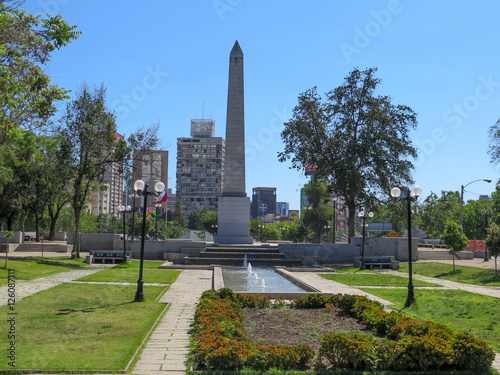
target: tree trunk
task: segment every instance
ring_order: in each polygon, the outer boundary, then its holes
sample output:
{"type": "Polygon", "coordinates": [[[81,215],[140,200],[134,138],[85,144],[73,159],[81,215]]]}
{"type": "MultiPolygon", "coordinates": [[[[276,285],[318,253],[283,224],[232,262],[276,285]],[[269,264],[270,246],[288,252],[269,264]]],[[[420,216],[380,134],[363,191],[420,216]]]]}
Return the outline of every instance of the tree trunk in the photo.
{"type": "Polygon", "coordinates": [[[50,230],[49,239],[50,241],[54,241],[57,221],[59,217],[62,210],[63,204],[59,205],[57,205],[54,213],[53,207],[49,205],[49,215],[51,219],[50,230]]]}
{"type": "Polygon", "coordinates": [[[73,248],[71,255],[72,259],[76,258],[80,258],[80,216],[81,212],[80,208],[75,206],[74,208],[75,218],[75,236],[73,248]]]}
{"type": "Polygon", "coordinates": [[[355,209],[356,209],[354,200],[350,200],[352,201],[347,202],[348,210],[348,216],[349,214],[348,221],[348,242],[350,245],[351,241],[351,238],[354,237],[355,233],[355,224],[356,214],[355,209]]]}

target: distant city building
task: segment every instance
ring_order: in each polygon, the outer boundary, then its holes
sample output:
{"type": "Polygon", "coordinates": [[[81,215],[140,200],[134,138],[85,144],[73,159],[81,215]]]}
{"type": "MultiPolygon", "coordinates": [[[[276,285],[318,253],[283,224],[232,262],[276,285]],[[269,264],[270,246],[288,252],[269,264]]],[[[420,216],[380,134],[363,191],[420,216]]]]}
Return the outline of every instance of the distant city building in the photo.
{"type": "Polygon", "coordinates": [[[168,188],[167,191],[168,195],[167,206],[166,204],[167,208],[166,207],[167,212],[170,211],[174,212],[177,198],[176,199],[176,194],[172,193],[172,188],[168,188]]]}
{"type": "Polygon", "coordinates": [[[180,199],[183,204],[183,213],[187,217],[198,208],[207,208],[211,211],[218,211],[218,201],[222,191],[225,147],[225,143],[223,137],[214,137],[215,133],[215,124],[214,120],[208,119],[196,119],[191,121],[191,138],[177,138],[177,145],[176,199],[180,199]]]}
{"type": "Polygon", "coordinates": [[[276,215],[283,216],[287,216],[288,218],[289,212],[289,202],[277,202],[276,205],[276,215]]]}
{"type": "Polygon", "coordinates": [[[270,187],[257,187],[252,189],[253,193],[252,195],[251,210],[251,217],[254,218],[260,217],[264,217],[269,214],[276,215],[276,188],[270,187]]]}
{"type": "Polygon", "coordinates": [[[479,200],[489,200],[491,199],[489,195],[480,195],[479,198],[479,200]]]}
{"type": "MultiPolygon", "coordinates": [[[[161,181],[167,186],[168,178],[168,151],[162,150],[142,150],[134,152],[133,173],[133,178],[130,193],[132,193],[133,185],[136,180],[140,179],[147,183],[149,190],[153,190],[156,183],[161,181]]],[[[136,197],[131,202],[131,207],[142,207],[143,204],[140,198],[136,197]]],[[[157,198],[153,195],[148,197],[147,203],[147,207],[154,207],[157,198]]],[[[161,213],[165,212],[167,202],[163,202],[161,213]]]]}
{"type": "MultiPolygon", "coordinates": [[[[95,188],[89,198],[89,212],[94,215],[103,214],[107,214],[115,216],[119,215],[117,207],[125,203],[124,194],[124,182],[122,170],[123,164],[118,162],[114,162],[107,165],[106,170],[103,176],[103,182],[108,187],[104,190],[95,188]]],[[[119,139],[123,140],[125,138],[121,135],[115,132],[115,136],[119,139]]]]}

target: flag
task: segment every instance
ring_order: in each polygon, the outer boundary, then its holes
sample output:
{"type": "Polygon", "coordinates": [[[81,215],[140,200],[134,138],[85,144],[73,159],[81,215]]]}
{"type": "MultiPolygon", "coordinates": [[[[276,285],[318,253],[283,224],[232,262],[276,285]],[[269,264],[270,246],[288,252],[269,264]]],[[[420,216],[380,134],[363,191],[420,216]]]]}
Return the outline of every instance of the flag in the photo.
{"type": "Polygon", "coordinates": [[[157,198],[156,203],[161,203],[166,202],[168,198],[167,189],[165,189],[157,198]]]}

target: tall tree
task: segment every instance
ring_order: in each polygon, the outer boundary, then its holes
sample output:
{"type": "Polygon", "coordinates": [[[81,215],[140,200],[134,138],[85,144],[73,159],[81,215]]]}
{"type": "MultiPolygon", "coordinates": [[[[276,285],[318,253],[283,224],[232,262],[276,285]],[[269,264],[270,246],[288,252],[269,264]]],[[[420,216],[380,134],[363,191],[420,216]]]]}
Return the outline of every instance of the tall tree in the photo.
{"type": "Polygon", "coordinates": [[[52,52],[68,44],[79,36],[80,32],[75,31],[76,27],[68,25],[60,16],[50,16],[43,20],[41,16],[34,16],[14,6],[9,6],[4,2],[0,2],[0,93],[0,144],[4,143],[13,137],[19,136],[18,128],[31,130],[45,124],[50,117],[56,112],[55,102],[67,98],[68,91],[52,84],[49,77],[45,72],[42,67],[50,61],[52,52]]]}
{"type": "Polygon", "coordinates": [[[115,114],[106,107],[106,89],[102,85],[91,90],[87,85],[83,85],[82,89],[78,92],[76,98],[68,104],[62,117],[59,129],[63,143],[71,153],[71,160],[74,176],[72,182],[72,206],[74,211],[75,225],[75,243],[73,248],[72,257],[80,258],[80,215],[86,203],[92,184],[102,182],[103,176],[107,166],[116,162],[122,162],[130,152],[125,141],[116,136],[115,114]]]}
{"type": "Polygon", "coordinates": [[[317,170],[318,176],[328,181],[329,188],[345,199],[349,215],[349,239],[354,235],[356,206],[370,204],[377,194],[388,195],[391,188],[411,183],[412,179],[410,173],[413,167],[410,157],[416,158],[417,154],[416,150],[412,145],[409,132],[416,127],[417,121],[415,112],[409,106],[392,104],[389,96],[375,96],[375,90],[381,81],[374,76],[377,68],[370,68],[363,71],[355,69],[345,79],[344,84],[327,93],[325,101],[319,96],[315,87],[301,94],[298,99],[298,104],[294,109],[292,118],[287,122],[281,135],[285,145],[285,150],[277,155],[281,162],[291,159],[293,168],[302,170],[309,166],[314,166],[317,170]]]}

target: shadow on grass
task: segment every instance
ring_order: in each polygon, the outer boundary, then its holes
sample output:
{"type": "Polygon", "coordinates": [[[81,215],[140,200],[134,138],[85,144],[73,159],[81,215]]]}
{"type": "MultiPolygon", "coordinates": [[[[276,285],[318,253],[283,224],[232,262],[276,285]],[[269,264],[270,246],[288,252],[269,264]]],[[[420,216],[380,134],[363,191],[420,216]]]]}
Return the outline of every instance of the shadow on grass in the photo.
{"type": "Polygon", "coordinates": [[[444,278],[450,276],[458,275],[462,273],[462,270],[458,269],[459,270],[452,271],[445,273],[438,274],[433,277],[440,278],[444,278]]]}
{"type": "Polygon", "coordinates": [[[90,313],[94,312],[99,309],[106,309],[111,307],[129,305],[135,303],[134,301],[129,301],[131,302],[126,302],[114,305],[110,305],[91,308],[81,309],[60,309],[58,313],[54,314],[57,316],[64,315],[69,315],[73,313],[90,313]]]}
{"type": "Polygon", "coordinates": [[[25,258],[13,258],[10,260],[14,260],[17,262],[34,262],[40,265],[46,265],[62,267],[69,268],[73,268],[73,269],[85,267],[87,265],[83,262],[83,258],[82,260],[82,264],[73,263],[67,262],[62,261],[51,258],[31,257],[27,257],[25,258]]]}

